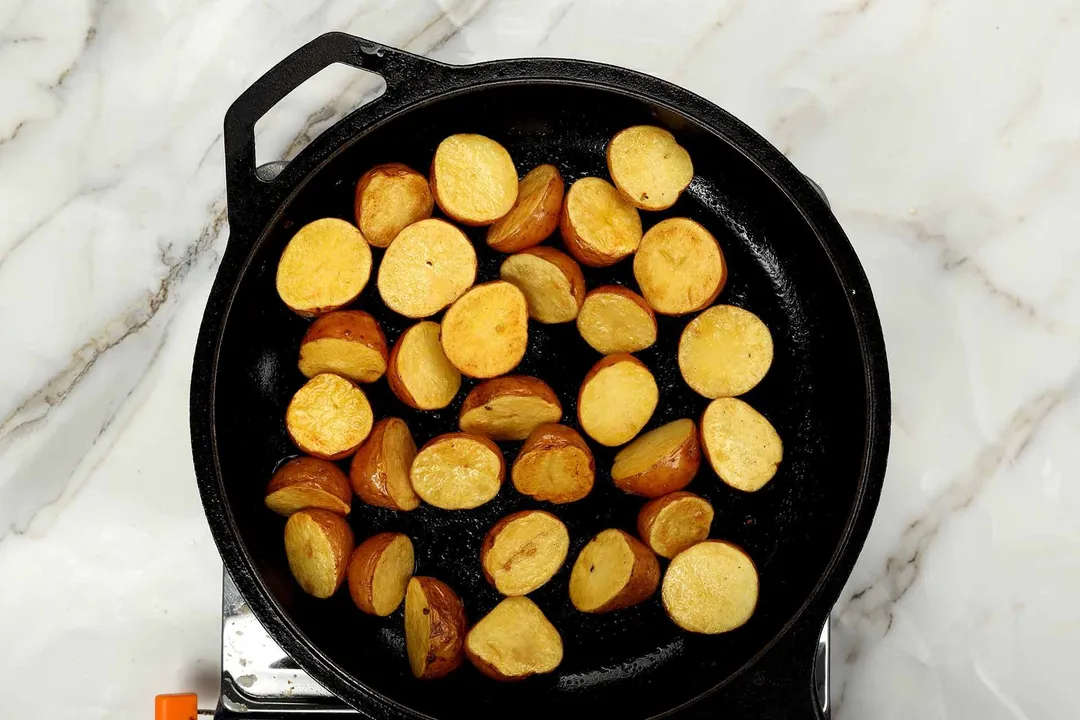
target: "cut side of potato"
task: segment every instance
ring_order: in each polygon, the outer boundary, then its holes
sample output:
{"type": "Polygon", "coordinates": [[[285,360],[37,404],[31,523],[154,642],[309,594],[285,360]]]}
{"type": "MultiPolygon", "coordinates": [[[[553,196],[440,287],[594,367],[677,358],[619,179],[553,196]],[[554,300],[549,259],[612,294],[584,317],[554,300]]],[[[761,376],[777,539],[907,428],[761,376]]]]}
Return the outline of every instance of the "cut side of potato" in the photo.
{"type": "Polygon", "coordinates": [[[359,448],[353,458],[350,470],[350,479],[352,488],[360,499],[370,505],[406,511],[412,510],[419,506],[420,499],[413,490],[409,476],[410,469],[417,452],[417,448],[407,425],[403,419],[391,417],[376,422],[367,440],[359,448]]]}
{"type": "Polygon", "coordinates": [[[684,550],[708,538],[714,514],[713,507],[707,500],[690,492],[680,491],[654,499],[645,504],[638,516],[637,525],[639,536],[657,555],[671,559],[684,550]]]}
{"type": "Polygon", "coordinates": [[[421,679],[431,679],[443,677],[460,666],[464,657],[464,641],[466,629],[466,619],[463,606],[458,596],[448,585],[432,577],[414,576],[408,582],[405,598],[405,625],[406,647],[412,672],[415,677],[421,679]]]}
{"type": "Polygon", "coordinates": [[[363,391],[350,381],[333,374],[325,373],[311,378],[302,388],[295,393],[286,410],[286,428],[292,440],[301,451],[317,457],[333,460],[348,456],[367,438],[373,423],[372,409],[363,391]]]}
{"type": "Polygon", "coordinates": [[[577,501],[588,495],[594,485],[595,475],[595,463],[594,458],[584,439],[575,431],[567,426],[556,424],[546,424],[537,427],[527,438],[512,466],[512,482],[518,491],[539,500],[560,504],[577,501]]]}
{"type": "Polygon", "coordinates": [[[517,252],[536,245],[548,238],[557,228],[564,195],[564,182],[559,172],[553,165],[539,165],[524,176],[519,183],[517,200],[510,212],[489,227],[486,238],[487,245],[498,251],[508,253],[517,252]]]}
{"type": "Polygon", "coordinates": [[[330,461],[309,457],[299,457],[285,463],[276,471],[267,488],[264,502],[269,509],[281,515],[289,516],[298,511],[309,508],[320,508],[344,515],[350,512],[352,495],[348,480],[340,469],[330,461]]]}
{"type": "Polygon", "coordinates": [[[477,259],[472,244],[462,231],[444,220],[432,218],[415,222],[401,230],[387,248],[378,271],[377,286],[384,303],[393,311],[410,318],[423,318],[433,315],[446,307],[465,292],[476,281],[477,259]]]}
{"type": "Polygon", "coordinates": [[[626,201],[616,188],[601,178],[587,177],[575,181],[567,193],[560,218],[561,233],[569,251],[581,263],[595,267],[608,266],[635,252],[642,238],[642,225],[637,209],[626,201]]]}
{"type": "Polygon", "coordinates": [[[304,591],[317,598],[328,598],[334,594],[345,578],[350,554],[353,549],[354,539],[352,531],[346,520],[340,514],[320,509],[305,509],[292,514],[286,523],[284,535],[286,554],[291,573],[304,591]]]}
{"type": "Polygon", "coordinates": [[[520,289],[526,298],[529,316],[541,323],[550,324],[569,322],[576,318],[585,296],[585,280],[580,267],[571,257],[553,248],[540,246],[528,249],[511,256],[504,261],[500,269],[500,279],[511,283],[520,289]]]}
{"type": "Polygon", "coordinates": [[[700,453],[697,428],[691,419],[680,419],[650,431],[635,440],[616,454],[611,474],[615,486],[626,492],[652,498],[656,498],[686,487],[697,473],[700,463],[700,453]]]}
{"type": "Polygon", "coordinates": [[[742,626],[750,619],[757,605],[759,590],[759,577],[753,562],[743,550],[728,542],[712,540],[696,544],[680,553],[671,562],[663,579],[662,598],[665,609],[671,619],[680,627],[691,632],[709,634],[728,632],[742,626]]]}
{"type": "Polygon", "coordinates": [[[617,133],[609,143],[606,154],[608,169],[615,184],[628,200],[638,208],[655,211],[670,208],[693,179],[694,171],[689,153],[681,147],[669,131],[655,126],[642,125],[628,128],[617,133]]]}
{"type": "Polygon", "coordinates": [[[583,612],[601,613],[629,607],[645,600],[655,592],[660,580],[660,569],[656,556],[649,548],[622,530],[610,529],[601,532],[583,548],[572,569],[569,587],[570,598],[575,608],[583,612]]]}
{"type": "Polygon", "coordinates": [[[354,209],[357,226],[369,244],[381,248],[387,247],[402,229],[411,224],[430,217],[434,204],[427,179],[424,175],[401,163],[386,163],[371,168],[359,180],[355,194],[354,209]]]}
{"type": "Polygon", "coordinates": [[[511,157],[504,147],[494,140],[478,134],[456,134],[446,138],[437,147],[431,168],[431,187],[435,200],[446,215],[458,222],[473,226],[490,225],[510,212],[518,198],[518,175],[511,157]]]}
{"type": "Polygon", "coordinates": [[[708,398],[730,397],[745,393],[757,385],[767,374],[773,359],[773,341],[767,326],[753,313],[731,305],[720,305],[709,308],[687,324],[680,337],[677,355],[680,371],[687,384],[698,393],[708,398]]]}
{"type": "Polygon", "coordinates": [[[720,247],[713,235],[700,224],[686,218],[670,218],[657,223],[644,235],[633,262],[634,275],[646,301],[658,314],[679,315],[699,311],[712,303],[724,287],[727,277],[727,267],[720,247]]]}
{"type": "Polygon", "coordinates": [[[642,362],[628,354],[608,355],[594,366],[585,377],[578,395],[578,419],[583,430],[598,443],[607,446],[619,446],[633,439],[649,421],[658,403],[658,388],[652,374],[642,362]]]}
{"type": "Polygon", "coordinates": [[[626,288],[614,285],[597,287],[587,294],[577,316],[577,327],[581,335],[589,345],[602,354],[631,353],[646,349],[654,344],[657,338],[657,325],[654,312],[641,296],[626,288]]]}
{"type": "Polygon", "coordinates": [[[464,400],[459,417],[459,424],[462,431],[482,435],[498,441],[509,441],[524,440],[540,424],[559,422],[562,415],[562,407],[554,391],[544,382],[534,377],[516,375],[495,378],[482,382],[470,391],[464,400]]]}
{"type": "Polygon", "coordinates": [[[548,582],[564,563],[569,547],[569,534],[564,524],[552,514],[538,510],[525,510],[505,517],[496,523],[486,534],[481,547],[481,563],[486,579],[501,593],[508,596],[526,595],[548,582]]]}
{"type": "Polygon", "coordinates": [[[399,607],[405,596],[407,584],[412,576],[415,565],[413,544],[405,534],[384,532],[367,539],[353,551],[348,567],[347,576],[350,595],[359,609],[365,613],[380,616],[390,615],[399,607]]]}
{"type": "Polygon", "coordinates": [[[467,657],[482,673],[496,680],[507,681],[519,680],[538,674],[550,673],[558,667],[563,657],[563,646],[561,637],[557,630],[533,601],[524,597],[511,597],[503,600],[471,629],[466,637],[465,648],[467,657]]]}
{"type": "Polygon", "coordinates": [[[387,377],[390,388],[397,398],[410,407],[422,410],[436,410],[448,406],[453,400],[461,386],[461,374],[447,358],[443,350],[440,324],[430,321],[423,321],[405,330],[394,345],[388,363],[387,377]]]}
{"type": "Polygon", "coordinates": [[[748,492],[757,491],[770,481],[777,471],[783,455],[783,445],[781,439],[769,421],[748,404],[736,398],[721,398],[711,402],[704,412],[701,421],[701,444],[707,459],[721,480],[733,488],[748,492]]]}
{"type": "Polygon", "coordinates": [[[359,383],[373,383],[387,371],[388,351],[386,339],[377,321],[368,313],[361,311],[335,311],[319,317],[310,327],[301,342],[298,366],[301,373],[310,378],[322,373],[334,373],[359,383]]]}
{"type": "Polygon", "coordinates": [[[508,282],[497,281],[477,285],[454,302],[444,315],[442,326],[442,344],[446,357],[463,374],[478,378],[489,378],[508,373],[520,363],[525,354],[528,338],[528,313],[525,297],[518,288],[508,282]]]}
{"type": "Polygon", "coordinates": [[[476,508],[497,496],[505,475],[505,463],[500,449],[488,438],[467,433],[449,433],[434,438],[421,448],[411,466],[410,479],[415,492],[426,502],[436,507],[449,510],[476,508]]]}
{"type": "Polygon", "coordinates": [[[358,229],[346,221],[334,218],[324,218],[305,225],[290,240],[279,261],[276,277],[277,291],[283,302],[296,313],[306,317],[311,317],[335,310],[354,301],[360,294],[369,280],[372,262],[371,250],[358,229]]]}

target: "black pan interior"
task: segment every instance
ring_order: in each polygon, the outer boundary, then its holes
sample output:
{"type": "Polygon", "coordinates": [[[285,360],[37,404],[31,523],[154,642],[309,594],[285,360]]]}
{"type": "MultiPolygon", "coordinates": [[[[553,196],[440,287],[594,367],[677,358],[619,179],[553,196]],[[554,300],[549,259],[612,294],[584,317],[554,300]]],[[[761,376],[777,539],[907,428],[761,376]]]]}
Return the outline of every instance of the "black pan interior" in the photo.
{"type": "MultiPolygon", "coordinates": [[[[681,705],[729,678],[764,648],[792,618],[817,583],[837,547],[855,497],[866,436],[865,371],[851,311],[837,273],[813,230],[782,190],[759,167],[724,140],[674,112],[613,91],[587,87],[537,84],[484,87],[417,107],[362,136],[306,181],[265,233],[241,279],[224,330],[215,389],[216,443],[228,501],[249,554],[285,614],[318,649],[362,684],[410,709],[442,718],[551,717],[556,711],[578,718],[622,710],[628,718],[650,716],[681,705]],[[758,494],[744,494],[725,487],[705,465],[688,489],[709,498],[717,512],[711,536],[732,541],[747,549],[761,572],[761,600],[755,615],[745,627],[722,636],[694,636],[678,630],[665,616],[658,596],[635,608],[595,617],[574,611],[567,597],[568,570],[581,547],[600,530],[613,526],[632,531],[642,500],[614,490],[608,477],[613,453],[593,443],[598,473],[596,488],[586,500],[554,509],[572,533],[571,554],[561,573],[532,596],[559,629],[565,642],[565,661],[554,675],[514,684],[493,683],[467,665],[441,681],[422,683],[411,678],[405,656],[401,610],[383,620],[359,613],[344,590],[326,602],[306,596],[290,577],[283,550],[283,519],[263,508],[262,495],[275,466],[295,453],[282,422],[288,399],[305,381],[296,368],[299,341],[309,323],[286,309],[274,291],[275,264],[292,233],[305,223],[327,215],[352,220],[352,197],[357,178],[372,164],[396,160],[426,171],[437,142],[452,132],[480,132],[505,144],[522,174],[539,163],[555,163],[568,183],[587,174],[605,177],[604,148],[614,131],[640,122],[668,126],[693,156],[697,177],[677,205],[664,213],[641,213],[646,228],[665,217],[683,215],[701,222],[717,236],[730,266],[729,282],[718,301],[746,307],[761,316],[774,334],[776,360],[766,379],[744,398],[771,420],[785,443],[784,463],[774,480],[758,494]]],[[[418,572],[442,578],[460,593],[470,620],[478,619],[501,599],[481,576],[478,555],[482,535],[497,519],[515,510],[548,506],[519,495],[508,481],[495,501],[475,510],[449,512],[426,507],[407,514],[355,505],[350,520],[359,540],[384,529],[406,532],[417,546],[418,572]]],[[[557,391],[565,408],[564,422],[577,427],[575,401],[579,382],[600,356],[581,340],[573,324],[550,326],[531,323],[529,351],[518,371],[542,378],[557,391]]],[[[662,394],[650,428],[681,417],[699,418],[707,402],[683,384],[675,360],[676,341],[687,319],[661,318],[658,343],[638,356],[655,372],[662,394]]],[[[456,428],[457,412],[470,380],[451,407],[438,413],[418,413],[397,402],[383,379],[366,389],[378,416],[405,417],[418,443],[456,428]]],[[[411,322],[384,308],[372,280],[355,306],[375,315],[392,343],[411,322]]],[[[610,282],[635,287],[629,260],[607,269],[585,269],[589,288],[610,282]]],[[[480,230],[469,230],[480,259],[478,282],[496,278],[502,256],[487,249],[480,230]]],[[[519,445],[502,445],[509,467],[519,445]]],[[[561,246],[557,232],[547,243],[561,246]]]]}

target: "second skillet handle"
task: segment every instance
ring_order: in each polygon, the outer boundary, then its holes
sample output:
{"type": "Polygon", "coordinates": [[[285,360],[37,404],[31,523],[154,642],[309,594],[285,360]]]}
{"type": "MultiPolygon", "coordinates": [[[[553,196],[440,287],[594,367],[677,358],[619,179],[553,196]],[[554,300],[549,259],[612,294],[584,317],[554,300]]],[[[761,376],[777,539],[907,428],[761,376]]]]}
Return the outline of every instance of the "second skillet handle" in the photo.
{"type": "Polygon", "coordinates": [[[272,107],[311,77],[332,64],[341,63],[380,75],[386,83],[386,91],[368,105],[382,104],[390,101],[401,102],[404,97],[418,95],[437,82],[449,66],[372,41],[339,32],[331,32],[317,38],[298,49],[268,71],[239,96],[226,113],[224,125],[224,141],[227,188],[230,220],[235,226],[248,209],[258,205],[258,197],[265,183],[256,176],[255,123],[272,107]]]}

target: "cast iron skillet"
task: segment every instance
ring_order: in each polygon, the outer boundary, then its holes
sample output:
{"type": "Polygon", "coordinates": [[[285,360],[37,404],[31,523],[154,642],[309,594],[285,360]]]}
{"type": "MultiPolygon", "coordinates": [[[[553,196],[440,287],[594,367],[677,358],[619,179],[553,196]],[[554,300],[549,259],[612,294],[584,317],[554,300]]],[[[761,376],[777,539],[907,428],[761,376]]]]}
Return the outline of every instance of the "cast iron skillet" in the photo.
{"type": "MultiPolygon", "coordinates": [[[[260,622],[297,663],[347,703],[373,718],[412,717],[465,718],[656,717],[821,718],[812,686],[814,643],[869,530],[885,470],[889,428],[889,390],[883,338],[868,282],[840,226],[810,182],[766,141],[715,105],[671,84],[620,68],[569,60],[523,58],[458,68],[335,32],[319,38],[289,56],[242,94],[225,116],[225,138],[230,237],[206,309],[194,361],[190,413],[194,461],[207,517],[226,566],[260,622]],[[532,596],[563,634],[566,660],[554,675],[513,684],[493,683],[467,665],[444,680],[422,684],[411,677],[405,660],[401,611],[385,620],[362,615],[343,591],[327,602],[305,596],[290,577],[282,546],[283,520],[263,508],[262,493],[277,463],[296,453],[283,428],[284,407],[303,379],[296,368],[298,344],[308,323],[286,309],[273,290],[277,259],[294,230],[324,215],[351,219],[354,182],[372,164],[396,160],[425,171],[438,141],[452,132],[483,132],[507,146],[521,173],[543,162],[555,163],[569,183],[583,175],[606,175],[602,151],[614,131],[641,122],[670,128],[694,159],[696,179],[671,212],[642,214],[646,226],[672,214],[695,218],[717,235],[730,265],[730,280],[719,301],[752,309],[771,327],[777,351],[769,376],[745,398],[773,422],[786,445],[780,473],[758,494],[729,490],[705,467],[689,488],[709,498],[717,510],[712,536],[735,541],[752,555],[761,575],[761,603],[746,627],[711,638],[683,633],[665,618],[658,596],[637,607],[601,616],[578,613],[567,602],[567,581],[572,560],[590,536],[609,526],[631,529],[642,501],[613,490],[608,473],[613,453],[595,445],[598,483],[588,499],[556,509],[572,534],[571,554],[561,573],[532,596]],[[346,63],[382,75],[387,92],[329,128],[270,182],[256,175],[253,128],[257,119],[300,83],[331,63],[346,63]]],[[[495,501],[473,511],[396,513],[355,504],[349,520],[360,539],[387,528],[409,533],[418,548],[418,572],[446,580],[462,596],[469,618],[476,621],[500,599],[479,573],[478,548],[485,530],[510,511],[545,505],[521,496],[507,483],[495,501]]],[[[563,399],[566,423],[576,425],[575,398],[580,380],[599,356],[580,339],[573,324],[547,326],[531,323],[529,352],[518,370],[545,379],[563,399]]],[[[673,357],[684,319],[661,319],[658,343],[639,355],[656,373],[662,398],[650,428],[680,417],[698,418],[707,402],[682,383],[673,357]]],[[[367,389],[378,416],[404,416],[419,443],[456,427],[457,403],[440,413],[418,413],[399,404],[382,380],[367,389]]],[[[375,314],[392,342],[410,322],[384,309],[372,281],[356,305],[375,314]]],[[[634,284],[628,260],[611,268],[586,272],[590,288],[608,282],[634,284]]],[[[499,259],[473,231],[480,260],[478,282],[497,277],[499,259]]],[[[508,464],[518,447],[506,445],[508,464]]]]}

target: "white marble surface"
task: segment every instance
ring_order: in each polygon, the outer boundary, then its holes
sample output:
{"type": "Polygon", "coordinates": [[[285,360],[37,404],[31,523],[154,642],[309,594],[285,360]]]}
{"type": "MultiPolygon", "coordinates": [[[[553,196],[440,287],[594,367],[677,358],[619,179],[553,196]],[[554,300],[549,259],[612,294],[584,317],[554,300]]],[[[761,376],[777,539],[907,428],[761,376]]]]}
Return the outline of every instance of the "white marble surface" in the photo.
{"type": "MultiPolygon", "coordinates": [[[[1080,86],[1080,4],[1075,0],[686,0],[662,10],[657,0],[324,0],[0,0],[0,448],[0,716],[7,718],[141,718],[158,692],[197,689],[213,704],[219,651],[219,564],[192,480],[186,412],[190,360],[201,312],[225,238],[221,121],[230,100],[287,52],[325,30],[341,29],[456,63],[523,55],[573,56],[627,65],[682,84],[732,111],[770,139],[825,187],[873,282],[889,346],[895,412],[889,476],[871,537],[837,612],[835,715],[843,720],[1062,720],[1080,717],[1076,652],[1080,645],[1080,86]]],[[[370,84],[339,72],[259,126],[262,158],[291,153],[361,99],[370,84]]]]}

